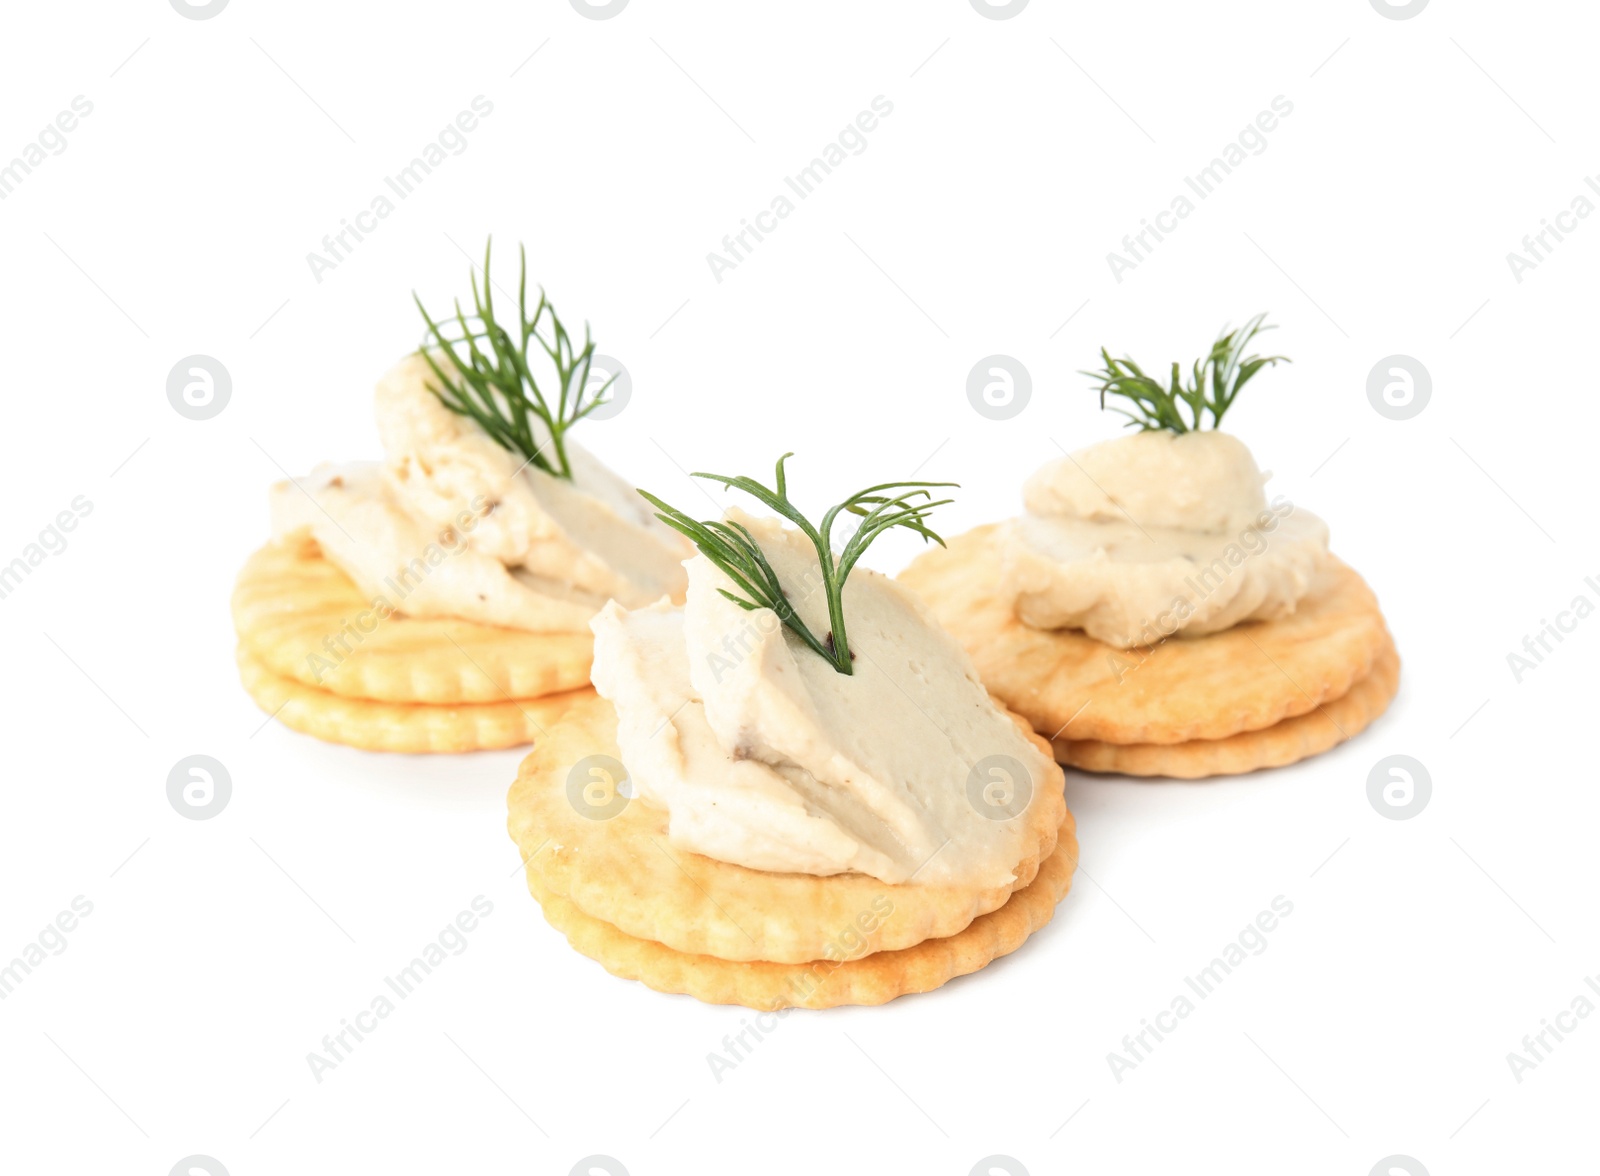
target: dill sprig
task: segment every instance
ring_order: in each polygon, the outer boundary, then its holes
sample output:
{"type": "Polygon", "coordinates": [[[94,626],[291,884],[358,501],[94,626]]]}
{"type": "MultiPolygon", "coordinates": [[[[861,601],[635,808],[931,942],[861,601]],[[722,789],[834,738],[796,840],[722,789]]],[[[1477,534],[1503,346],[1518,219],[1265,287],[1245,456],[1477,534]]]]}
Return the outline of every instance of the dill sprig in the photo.
{"type": "Polygon", "coordinates": [[[1206,428],[1205,413],[1211,413],[1210,427],[1215,429],[1246,383],[1262,368],[1289,360],[1282,356],[1244,358],[1244,352],[1258,333],[1276,328],[1265,324],[1265,312],[1249,320],[1242,328],[1221,333],[1204,359],[1194,361],[1190,386],[1185,387],[1180,380],[1180,364],[1172,362],[1169,387],[1144,373],[1131,358],[1114,359],[1102,348],[1103,370],[1081,372],[1096,381],[1102,409],[1107,408],[1106,395],[1122,397],[1132,405],[1132,410],[1115,404],[1108,407],[1129,418],[1129,424],[1147,432],[1166,429],[1179,434],[1206,428]],[[1183,406],[1188,408],[1188,420],[1184,417],[1183,406]]]}
{"type": "Polygon", "coordinates": [[[448,409],[475,420],[497,442],[548,474],[571,479],[571,469],[565,445],[565,431],[603,402],[604,394],[616,376],[586,397],[585,392],[595,348],[586,323],[584,347],[579,351],[541,288],[531,315],[528,307],[526,253],[522,248],[516,324],[509,327],[496,318],[490,275],[492,239],[486,246],[481,288],[475,271],[471,277],[473,312],[468,315],[457,298],[453,320],[459,328],[459,338],[450,338],[429,314],[414,291],[413,296],[427,326],[427,338],[419,350],[439,383],[431,389],[448,409]],[[558,390],[553,402],[540,387],[529,362],[535,342],[553,364],[558,390]],[[449,370],[434,357],[434,348],[449,358],[449,370]]]}
{"type": "Polygon", "coordinates": [[[851,571],[873,541],[888,530],[901,526],[943,546],[944,540],[924,524],[930,512],[954,499],[935,500],[931,489],[958,485],[944,482],[906,482],[878,484],[859,491],[826,511],[817,527],[788,499],[784,463],[791,454],[784,454],[776,463],[776,488],[769,488],[749,477],[696,472],[692,476],[722,483],[751,495],[797,526],[816,549],[827,599],[830,629],[820,641],[799,615],[758,543],[745,526],[733,521],[697,521],[642,489],[638,492],[657,509],[657,518],[686,536],[716,566],[732,580],[743,596],[720,588],[722,595],[745,609],[769,608],[806,644],[841,674],[853,674],[843,606],[843,588],[851,571]],[[861,522],[836,558],[832,547],[831,530],[842,511],[861,517],[861,522]]]}

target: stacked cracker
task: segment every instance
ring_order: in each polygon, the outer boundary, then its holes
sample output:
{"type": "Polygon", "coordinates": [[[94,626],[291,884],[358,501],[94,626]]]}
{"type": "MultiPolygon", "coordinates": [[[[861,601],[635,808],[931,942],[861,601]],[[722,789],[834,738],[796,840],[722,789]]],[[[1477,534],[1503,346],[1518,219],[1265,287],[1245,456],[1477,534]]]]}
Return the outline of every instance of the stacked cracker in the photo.
{"type": "Polygon", "coordinates": [[[593,695],[588,686],[593,637],[586,633],[535,633],[490,626],[462,619],[409,617],[394,611],[388,601],[368,599],[309,537],[291,537],[257,550],[240,573],[231,606],[239,641],[237,657],[243,685],[258,704],[289,727],[324,740],[376,751],[449,753],[528,744],[578,698],[593,695]]]}
{"type": "Polygon", "coordinates": [[[524,861],[528,884],[550,924],[609,971],[660,991],[759,1009],[881,1004],[900,995],[931,990],[1016,949],[1048,920],[1069,888],[1077,860],[1075,825],[1062,797],[1062,773],[1037,783],[1024,852],[1009,886],[979,890],[947,885],[889,884],[858,873],[823,876],[754,870],[672,847],[664,811],[621,794],[615,712],[606,700],[591,696],[577,699],[523,763],[509,796],[509,831],[524,861]]]}
{"type": "Polygon", "coordinates": [[[990,692],[1050,740],[1058,762],[1084,770],[1156,777],[1197,778],[1288,764],[1329,749],[1358,733],[1386,709],[1398,689],[1399,659],[1374,595],[1357,572],[1330,556],[1292,615],[1196,637],[1174,637],[1151,646],[1117,649],[1076,630],[1039,630],[1022,623],[999,588],[1001,523],[974,529],[919,557],[900,576],[968,650],[990,692]]]}

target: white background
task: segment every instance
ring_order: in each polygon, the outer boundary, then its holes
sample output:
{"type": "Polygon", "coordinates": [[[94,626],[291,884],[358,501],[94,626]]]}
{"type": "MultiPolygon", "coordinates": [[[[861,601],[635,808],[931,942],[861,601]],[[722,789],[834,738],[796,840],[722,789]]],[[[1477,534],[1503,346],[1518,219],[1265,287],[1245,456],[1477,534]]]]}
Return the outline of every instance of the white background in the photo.
{"type": "MultiPolygon", "coordinates": [[[[236,1],[205,22],[141,2],[11,6],[0,90],[0,161],[83,94],[94,111],[0,206],[0,313],[7,344],[2,563],[81,494],[94,510],[1,606],[8,769],[0,843],[0,960],[20,952],[78,894],[94,911],[0,1006],[0,1169],[155,1174],[198,1152],[234,1172],[566,1172],[580,1156],[608,1154],[633,1173],[950,1172],[999,1152],[1031,1171],[1353,1173],[1400,1152],[1437,1174],[1572,1169],[1592,1144],[1600,1018],[1591,1018],[1518,1084],[1505,1058],[1600,973],[1594,906],[1593,676],[1600,619],[1588,619],[1519,685],[1505,657],[1600,574],[1594,519],[1596,217],[1517,283],[1505,258],[1599,173],[1590,6],[1436,2],[1413,20],[1385,20],[1368,3],[1032,4],[1012,20],[985,20],[965,0],[865,5],[634,4],[602,23],[557,0],[456,5],[236,1]],[[1375,586],[1405,662],[1391,712],[1352,744],[1294,768],[1224,782],[1155,784],[1068,774],[1084,869],[1050,927],[980,975],[880,1008],[796,1014],[718,1084],[705,1059],[748,1016],[612,979],[545,925],[519,878],[502,802],[519,754],[404,759],[324,745],[268,723],[236,685],[227,597],[238,565],[266,537],[265,487],[320,460],[377,456],[369,388],[419,336],[411,290],[444,304],[489,233],[528,246],[535,278],[632,371],[633,403],[581,438],[629,478],[688,507],[700,500],[682,468],[765,474],[787,448],[796,496],[813,509],[862,484],[911,474],[963,482],[949,532],[1016,512],[1020,479],[1048,458],[1116,432],[1079,375],[1102,344],[1160,364],[1201,353],[1219,325],[1270,308],[1291,366],[1261,375],[1228,422],[1292,499],[1330,521],[1335,549],[1375,586]],[[494,904],[471,942],[319,1085],[305,1059],[477,894],[494,904]],[[894,113],[748,260],[716,282],[705,258],[880,93],[894,113]],[[480,93],[495,111],[424,185],[319,284],[305,258],[480,93]],[[1146,1062],[1116,1082],[1105,1060],[1278,894],[1295,912],[1146,1062]],[[1294,113],[1146,262],[1116,281],[1105,258],[1280,94],[1294,113]],[[232,401],[215,420],[184,420],[166,401],[167,371],[190,353],[215,355],[233,375],[232,401]],[[1433,400],[1414,420],[1386,420],[1366,400],[1367,372],[1390,353],[1414,355],[1433,375],[1433,400]],[[971,365],[997,351],[1027,365],[1034,396],[1015,420],[984,420],[964,396],[971,365]],[[193,752],[221,759],[235,791],[216,819],[185,821],[166,801],[167,770],[193,752]],[[1434,797],[1414,820],[1385,820],[1366,800],[1367,771],[1391,752],[1426,764],[1434,797]]],[[[869,562],[897,569],[917,545],[884,540],[869,562]]]]}

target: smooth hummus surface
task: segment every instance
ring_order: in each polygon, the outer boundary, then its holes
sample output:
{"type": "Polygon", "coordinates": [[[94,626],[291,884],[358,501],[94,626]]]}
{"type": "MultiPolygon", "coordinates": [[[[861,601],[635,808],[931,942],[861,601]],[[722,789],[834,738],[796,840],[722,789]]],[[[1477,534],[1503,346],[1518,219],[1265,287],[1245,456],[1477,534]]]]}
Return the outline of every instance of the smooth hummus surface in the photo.
{"type": "Polygon", "coordinates": [[[1268,503],[1263,475],[1244,443],[1217,431],[1175,434],[1164,430],[1137,433],[1102,442],[1044,466],[1024,484],[1025,515],[1005,526],[1000,584],[1022,621],[1039,629],[1077,629],[1118,648],[1147,645],[1176,634],[1203,635],[1249,621],[1291,614],[1328,554],[1327,524],[1279,497],[1268,503]]]}
{"type": "Polygon", "coordinates": [[[412,355],[391,369],[378,385],[374,406],[386,461],[321,467],[310,476],[273,486],[270,498],[274,538],[309,532],[332,562],[369,595],[382,595],[401,613],[414,616],[451,616],[531,631],[582,631],[608,597],[636,605],[665,596],[681,599],[686,580],[681,563],[690,550],[686,541],[656,520],[633,489],[587,452],[566,440],[573,479],[556,478],[500,446],[477,423],[446,408],[430,388],[437,380],[421,356],[412,355]]]}
{"type": "MultiPolygon", "coordinates": [[[[856,871],[893,883],[964,883],[994,887],[1010,881],[1024,850],[1027,810],[1050,779],[1050,763],[991,701],[968,657],[907,590],[885,576],[857,568],[845,584],[844,605],[854,673],[845,676],[789,632],[770,609],[746,610],[720,594],[734,584],[703,555],[688,560],[689,593],[682,608],[663,601],[630,612],[613,601],[596,617],[593,683],[618,711],[618,745],[640,797],[668,811],[670,840],[678,847],[759,870],[827,875],[856,871]],[[974,779],[1000,781],[1014,801],[1000,810],[973,798],[974,779]],[[1026,780],[1000,779],[989,774],[997,763],[1014,765],[1026,780]]],[[[815,553],[807,539],[790,527],[730,511],[755,536],[804,622],[818,635],[828,632],[826,601],[815,553]]]]}

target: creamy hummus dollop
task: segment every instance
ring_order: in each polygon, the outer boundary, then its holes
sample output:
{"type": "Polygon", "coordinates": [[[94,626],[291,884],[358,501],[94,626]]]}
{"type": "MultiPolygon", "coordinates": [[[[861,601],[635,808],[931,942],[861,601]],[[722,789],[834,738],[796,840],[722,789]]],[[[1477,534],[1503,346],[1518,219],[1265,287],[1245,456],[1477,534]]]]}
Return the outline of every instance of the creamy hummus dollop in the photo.
{"type": "Polygon", "coordinates": [[[1025,516],[1007,524],[1002,541],[1001,585],[1021,621],[1040,629],[1078,629],[1118,649],[1151,644],[1175,634],[1203,635],[1251,620],[1265,620],[1291,613],[1328,555],[1327,524],[1280,497],[1269,503],[1263,487],[1271,474],[1262,474],[1247,447],[1232,435],[1211,431],[1177,434],[1165,430],[1140,432],[1102,442],[1045,465],[1024,484],[1025,516]]]}
{"type": "Polygon", "coordinates": [[[375,410],[386,461],[321,467],[309,477],[278,484],[271,492],[273,534],[278,538],[309,532],[329,559],[369,595],[382,597],[399,612],[412,616],[457,617],[529,631],[582,631],[607,598],[635,605],[665,596],[681,600],[686,581],[681,562],[690,551],[686,540],[656,520],[634,489],[570,440],[564,442],[573,478],[555,477],[500,446],[473,420],[448,410],[431,389],[436,379],[423,357],[413,354],[386,373],[376,391],[375,410]]]}
{"type": "MultiPolygon", "coordinates": [[[[843,599],[854,672],[844,676],[790,633],[771,609],[746,610],[721,594],[735,586],[710,560],[698,555],[688,561],[688,600],[681,608],[665,601],[629,611],[613,601],[595,619],[594,686],[618,711],[618,748],[640,798],[669,812],[669,839],[677,847],[760,870],[826,875],[855,871],[892,883],[952,883],[997,886],[1013,881],[1028,835],[1027,806],[1042,803],[1041,790],[1050,786],[1050,762],[992,702],[967,655],[908,590],[886,577],[858,567],[846,582],[843,599]]],[[[815,634],[828,632],[826,601],[815,551],[804,535],[779,523],[730,511],[728,517],[746,526],[766,554],[797,611],[815,634]]]]}

